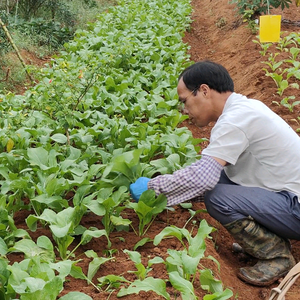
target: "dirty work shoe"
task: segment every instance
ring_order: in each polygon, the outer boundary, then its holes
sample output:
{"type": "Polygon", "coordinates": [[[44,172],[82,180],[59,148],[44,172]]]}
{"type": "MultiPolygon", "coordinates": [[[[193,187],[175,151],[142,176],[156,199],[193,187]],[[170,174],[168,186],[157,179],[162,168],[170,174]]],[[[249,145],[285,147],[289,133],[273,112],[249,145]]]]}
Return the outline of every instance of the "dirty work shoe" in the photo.
{"type": "Polygon", "coordinates": [[[290,258],[276,258],[268,260],[260,260],[252,267],[240,268],[239,272],[237,275],[240,279],[250,284],[257,286],[266,286],[270,285],[286,275],[292,267],[296,264],[295,260],[292,255],[290,258]]]}
{"type": "Polygon", "coordinates": [[[244,281],[253,285],[262,286],[266,286],[271,284],[286,274],[296,263],[292,255],[289,241],[277,235],[255,221],[249,218],[241,219],[225,225],[224,226],[245,252],[258,259],[258,262],[252,267],[241,268],[237,276],[244,281]]]}
{"type": "Polygon", "coordinates": [[[235,253],[244,253],[244,249],[237,243],[233,243],[232,246],[232,251],[235,253]]]}

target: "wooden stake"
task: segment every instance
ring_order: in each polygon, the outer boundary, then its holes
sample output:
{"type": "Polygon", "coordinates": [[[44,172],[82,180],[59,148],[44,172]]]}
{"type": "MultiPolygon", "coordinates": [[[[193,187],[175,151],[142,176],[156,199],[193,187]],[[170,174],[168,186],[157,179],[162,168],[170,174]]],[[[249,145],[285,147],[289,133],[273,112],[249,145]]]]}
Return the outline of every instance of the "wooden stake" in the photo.
{"type": "Polygon", "coordinates": [[[11,36],[6,26],[0,17],[0,24],[2,27],[10,43],[16,52],[17,55],[21,63],[24,68],[27,75],[31,82],[34,83],[34,81],[28,71],[27,68],[26,64],[20,53],[11,36]]]}

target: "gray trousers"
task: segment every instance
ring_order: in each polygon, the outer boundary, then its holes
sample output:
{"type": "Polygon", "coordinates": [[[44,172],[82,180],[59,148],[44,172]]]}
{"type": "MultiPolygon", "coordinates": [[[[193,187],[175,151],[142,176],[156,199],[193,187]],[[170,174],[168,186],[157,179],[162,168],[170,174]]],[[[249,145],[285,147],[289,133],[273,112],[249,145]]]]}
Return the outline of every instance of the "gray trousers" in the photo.
{"type": "Polygon", "coordinates": [[[240,186],[229,180],[224,171],[222,171],[220,179],[218,183],[213,190],[206,192],[204,196],[205,205],[208,212],[211,216],[224,225],[240,219],[246,218],[250,216],[257,222],[276,234],[287,239],[291,239],[300,240],[300,204],[297,197],[292,193],[286,191],[278,192],[269,191],[261,188],[240,186]]]}

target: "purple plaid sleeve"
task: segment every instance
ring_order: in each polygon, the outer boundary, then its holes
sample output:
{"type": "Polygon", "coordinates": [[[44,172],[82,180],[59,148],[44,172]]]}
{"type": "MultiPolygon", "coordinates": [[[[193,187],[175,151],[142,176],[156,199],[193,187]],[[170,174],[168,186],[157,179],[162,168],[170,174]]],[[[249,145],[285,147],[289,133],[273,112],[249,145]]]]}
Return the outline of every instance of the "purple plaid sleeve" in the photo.
{"type": "Polygon", "coordinates": [[[196,198],[203,194],[205,191],[213,189],[219,180],[222,169],[223,171],[223,166],[210,156],[203,155],[201,159],[189,166],[179,170],[171,174],[161,175],[151,179],[148,183],[148,189],[153,189],[156,193],[156,195],[163,194],[168,198],[167,206],[172,206],[182,202],[196,198]]]}

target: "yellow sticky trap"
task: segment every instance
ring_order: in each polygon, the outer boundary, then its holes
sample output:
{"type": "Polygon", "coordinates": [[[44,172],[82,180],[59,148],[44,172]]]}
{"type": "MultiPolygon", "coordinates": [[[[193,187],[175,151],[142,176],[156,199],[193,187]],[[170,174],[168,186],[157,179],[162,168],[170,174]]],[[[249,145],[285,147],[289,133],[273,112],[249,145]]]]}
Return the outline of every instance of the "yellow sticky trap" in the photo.
{"type": "Polygon", "coordinates": [[[260,38],[260,42],[279,42],[280,38],[281,24],[281,15],[263,15],[265,16],[260,16],[260,32],[259,36],[260,38]]]}

